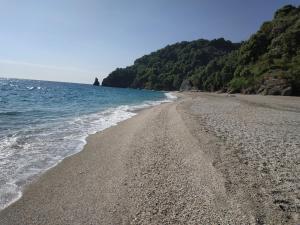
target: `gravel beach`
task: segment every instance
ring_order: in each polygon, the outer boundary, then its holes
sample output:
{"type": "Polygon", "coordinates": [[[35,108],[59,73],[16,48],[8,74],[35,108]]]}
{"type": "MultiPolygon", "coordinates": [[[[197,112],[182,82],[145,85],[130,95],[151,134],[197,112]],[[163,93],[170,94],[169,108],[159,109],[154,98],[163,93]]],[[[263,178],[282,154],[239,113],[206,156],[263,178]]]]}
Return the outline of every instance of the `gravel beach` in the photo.
{"type": "Polygon", "coordinates": [[[138,115],[115,126],[90,136],[83,151],[68,158],[41,176],[33,183],[27,186],[21,199],[0,212],[0,225],[28,225],[43,224],[68,225],[87,224],[91,225],[102,224],[225,224],[300,224],[300,99],[296,97],[232,95],[192,92],[190,93],[178,93],[179,97],[177,101],[160,105],[141,111],[138,115]]]}

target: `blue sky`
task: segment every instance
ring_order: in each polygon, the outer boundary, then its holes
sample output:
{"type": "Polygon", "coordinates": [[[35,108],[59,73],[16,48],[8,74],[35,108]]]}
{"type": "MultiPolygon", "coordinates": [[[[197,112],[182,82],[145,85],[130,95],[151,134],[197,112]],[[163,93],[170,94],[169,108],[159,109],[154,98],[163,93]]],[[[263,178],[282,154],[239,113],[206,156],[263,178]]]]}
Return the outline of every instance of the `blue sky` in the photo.
{"type": "Polygon", "coordinates": [[[76,82],[91,83],[96,75],[102,79],[117,67],[124,67],[132,64],[135,59],[167,45],[180,41],[197,39],[201,38],[212,39],[221,37],[237,42],[246,39],[257,30],[263,21],[272,19],[275,10],[286,4],[300,5],[300,0],[206,0],[95,0],[0,0],[0,77],[9,77],[76,82]]]}

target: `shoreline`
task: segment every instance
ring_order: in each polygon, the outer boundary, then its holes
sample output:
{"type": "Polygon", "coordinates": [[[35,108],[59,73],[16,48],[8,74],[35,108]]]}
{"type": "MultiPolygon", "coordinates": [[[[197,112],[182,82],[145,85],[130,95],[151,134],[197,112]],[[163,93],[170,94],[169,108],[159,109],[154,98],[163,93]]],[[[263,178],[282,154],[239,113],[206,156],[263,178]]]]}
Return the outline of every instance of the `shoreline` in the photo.
{"type": "MultiPolygon", "coordinates": [[[[249,127],[244,131],[250,135],[256,135],[251,133],[252,116],[267,110],[271,116],[270,120],[273,124],[282,116],[281,112],[290,113],[282,119],[299,122],[300,107],[298,99],[288,98],[281,99],[262,96],[240,96],[232,97],[203,93],[183,93],[181,98],[174,102],[159,105],[142,110],[136,116],[87,137],[87,143],[82,151],[66,158],[57,165],[44,173],[33,183],[28,185],[20,199],[0,212],[0,224],[86,224],[158,224],[165,223],[180,224],[189,222],[193,224],[199,223],[206,224],[210,222],[225,224],[229,223],[250,224],[260,221],[269,224],[291,224],[298,219],[297,207],[294,213],[292,206],[274,200],[285,197],[284,202],[288,202],[296,195],[281,190],[282,194],[270,194],[274,191],[273,183],[261,183],[262,179],[273,179],[273,166],[277,168],[272,154],[257,159],[255,151],[243,151],[249,147],[245,139],[241,150],[235,149],[241,145],[229,136],[225,136],[219,124],[228,129],[232,129],[221,116],[226,116],[230,109],[241,110],[244,116],[235,115],[226,119],[245,120],[249,127]],[[265,158],[272,161],[271,167],[259,170],[263,177],[254,175],[265,162],[265,158]],[[258,196],[266,203],[259,202],[258,196]],[[216,111],[212,116],[210,109],[216,111]],[[289,109],[293,106],[294,112],[289,109]],[[219,115],[218,110],[224,113],[219,115]]],[[[284,172],[298,173],[297,169],[284,164],[284,172]]],[[[297,144],[296,138],[290,140],[297,144]]],[[[260,130],[265,127],[253,127],[260,130]]],[[[293,160],[286,156],[285,160],[293,160]]],[[[284,145],[279,148],[284,149],[284,145]]]]}
{"type": "Polygon", "coordinates": [[[126,105],[122,105],[112,109],[108,109],[103,112],[110,111],[121,110],[125,112],[130,113],[131,115],[113,122],[107,127],[105,126],[99,130],[91,132],[86,136],[82,136],[80,140],[81,144],[79,144],[74,151],[70,153],[66,156],[64,158],[60,159],[52,165],[46,168],[41,169],[40,171],[34,174],[27,178],[21,186],[17,185],[19,181],[8,183],[16,189],[15,194],[16,197],[11,200],[7,203],[3,205],[1,205],[0,210],[1,211],[8,207],[20,199],[23,195],[24,190],[33,183],[35,182],[48,171],[52,169],[65,160],[65,159],[73,156],[84,150],[85,145],[87,144],[87,140],[89,136],[105,130],[113,126],[117,126],[121,122],[129,119],[135,116],[140,112],[146,109],[162,104],[176,100],[176,92],[165,92],[165,99],[157,101],[151,101],[141,102],[141,104],[129,106],[133,109],[123,109],[123,107],[129,107],[126,105]]]}

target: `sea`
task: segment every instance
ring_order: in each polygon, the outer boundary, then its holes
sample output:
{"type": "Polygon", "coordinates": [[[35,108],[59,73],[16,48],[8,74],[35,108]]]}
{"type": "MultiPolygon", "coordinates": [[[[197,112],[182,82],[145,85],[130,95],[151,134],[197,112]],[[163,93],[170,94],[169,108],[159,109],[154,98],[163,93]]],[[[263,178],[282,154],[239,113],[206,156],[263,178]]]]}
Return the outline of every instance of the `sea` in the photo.
{"type": "Polygon", "coordinates": [[[43,172],[54,166],[65,158],[82,150],[87,136],[112,126],[137,114],[138,110],[166,102],[170,102],[176,97],[169,93],[157,91],[100,87],[84,84],[29,80],[0,78],[0,210],[22,197],[22,188],[43,172]]]}

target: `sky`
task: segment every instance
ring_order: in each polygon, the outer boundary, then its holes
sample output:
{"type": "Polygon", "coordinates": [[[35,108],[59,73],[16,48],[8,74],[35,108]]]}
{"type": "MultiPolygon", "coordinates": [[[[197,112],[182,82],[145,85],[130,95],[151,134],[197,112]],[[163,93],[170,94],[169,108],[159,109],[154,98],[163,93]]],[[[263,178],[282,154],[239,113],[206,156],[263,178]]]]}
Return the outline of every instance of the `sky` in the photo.
{"type": "Polygon", "coordinates": [[[221,37],[236,42],[248,39],[250,35],[257,31],[264,21],[271,20],[276,9],[287,4],[300,5],[300,0],[148,0],[22,0],[0,0],[0,77],[62,81],[82,83],[92,83],[96,76],[101,80],[118,67],[125,67],[133,64],[135,59],[165,46],[176,42],[193,40],[201,38],[212,39],[221,37]]]}

